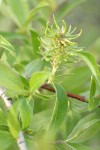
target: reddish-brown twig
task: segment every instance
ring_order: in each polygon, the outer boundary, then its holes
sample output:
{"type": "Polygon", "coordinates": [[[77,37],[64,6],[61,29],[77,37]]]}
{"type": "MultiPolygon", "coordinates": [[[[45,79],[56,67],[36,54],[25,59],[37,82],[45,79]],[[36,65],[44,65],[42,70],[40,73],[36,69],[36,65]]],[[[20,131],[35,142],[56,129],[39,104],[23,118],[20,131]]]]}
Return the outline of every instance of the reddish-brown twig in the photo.
{"type": "MultiPolygon", "coordinates": [[[[86,98],[83,96],[82,96],[68,92],[66,93],[68,97],[74,98],[82,102],[86,102],[86,98]]],[[[40,87],[42,88],[52,92],[55,92],[55,90],[52,86],[51,88],[48,84],[44,84],[40,87]]]]}

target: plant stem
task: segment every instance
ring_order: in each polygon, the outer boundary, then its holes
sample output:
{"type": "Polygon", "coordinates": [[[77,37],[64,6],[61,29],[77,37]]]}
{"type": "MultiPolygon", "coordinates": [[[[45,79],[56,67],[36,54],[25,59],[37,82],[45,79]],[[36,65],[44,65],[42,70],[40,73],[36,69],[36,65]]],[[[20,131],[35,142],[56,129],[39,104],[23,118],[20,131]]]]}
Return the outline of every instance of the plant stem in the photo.
{"type": "MultiPolygon", "coordinates": [[[[66,92],[67,96],[78,100],[82,102],[84,102],[88,103],[88,102],[85,96],[81,96],[77,94],[74,94],[70,92],[66,92]]],[[[55,89],[47,84],[44,84],[40,87],[43,89],[53,92],[55,92],[55,89]]],[[[100,95],[98,95],[94,98],[100,98],[100,95]]],[[[98,106],[99,107],[100,109],[100,106],[98,106]]]]}
{"type": "MultiPolygon", "coordinates": [[[[8,100],[8,96],[7,98],[5,94],[6,90],[6,89],[1,86],[0,87],[0,96],[4,102],[4,103],[8,110],[10,110],[10,109],[12,106],[11,102],[8,100]]],[[[22,132],[23,131],[20,131],[18,136],[17,143],[20,150],[27,150],[26,142],[25,141],[24,136],[22,132]]]]}
{"type": "Polygon", "coordinates": [[[21,150],[27,150],[27,148],[24,136],[22,131],[20,131],[18,136],[17,143],[20,149],[21,150]]]}
{"type": "Polygon", "coordinates": [[[55,74],[57,69],[54,67],[53,67],[51,75],[48,81],[49,84],[53,82],[54,80],[55,74]]]}
{"type": "MultiPolygon", "coordinates": [[[[68,97],[74,98],[82,102],[87,102],[85,97],[83,96],[79,96],[81,95],[74,94],[70,92],[68,92],[66,93],[68,97]]],[[[48,84],[44,84],[40,87],[42,88],[52,92],[55,92],[55,90],[52,86],[51,88],[48,84]]]]}

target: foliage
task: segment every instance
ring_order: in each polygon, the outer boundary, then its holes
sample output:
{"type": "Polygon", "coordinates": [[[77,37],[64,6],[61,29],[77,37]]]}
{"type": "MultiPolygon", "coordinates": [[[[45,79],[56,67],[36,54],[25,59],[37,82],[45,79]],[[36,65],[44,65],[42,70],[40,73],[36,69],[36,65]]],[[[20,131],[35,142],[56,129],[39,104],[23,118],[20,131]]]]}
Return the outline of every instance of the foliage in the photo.
{"type": "Polygon", "coordinates": [[[80,47],[77,38],[80,38],[82,30],[78,31],[70,25],[69,27],[62,18],[72,11],[75,7],[84,2],[84,0],[77,0],[69,2],[65,1],[58,5],[57,2],[52,0],[39,2],[39,0],[32,1],[22,0],[0,0],[0,11],[3,16],[9,15],[13,27],[14,28],[10,31],[0,32],[0,85],[6,89],[5,93],[7,97],[6,100],[12,103],[12,108],[8,111],[5,105],[5,101],[3,98],[3,93],[1,94],[0,105],[0,144],[1,150],[18,149],[17,140],[20,132],[22,131],[26,141],[27,146],[29,150],[33,149],[38,150],[42,149],[45,150],[53,149],[70,150],[87,150],[92,149],[91,143],[92,139],[98,139],[97,132],[100,132],[100,118],[98,114],[100,103],[100,73],[99,66],[93,55],[82,47],[80,47]],[[79,94],[84,95],[84,98],[79,94]]]}

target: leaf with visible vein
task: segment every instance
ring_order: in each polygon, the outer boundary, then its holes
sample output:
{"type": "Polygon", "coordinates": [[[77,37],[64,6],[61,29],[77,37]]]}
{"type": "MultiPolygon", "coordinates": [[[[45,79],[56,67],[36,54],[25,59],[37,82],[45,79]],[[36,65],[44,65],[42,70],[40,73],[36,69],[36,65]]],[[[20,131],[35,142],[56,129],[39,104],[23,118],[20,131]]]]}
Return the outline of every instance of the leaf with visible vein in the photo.
{"type": "Polygon", "coordinates": [[[93,74],[98,83],[99,87],[100,85],[100,72],[97,64],[93,56],[89,53],[85,51],[79,51],[75,53],[82,58],[88,66],[91,71],[93,74]]]}
{"type": "Polygon", "coordinates": [[[66,141],[66,142],[73,143],[79,143],[84,142],[89,139],[97,133],[100,129],[100,119],[98,119],[98,117],[94,114],[90,115],[89,115],[80,120],[71,133],[68,137],[66,141]]]}
{"type": "Polygon", "coordinates": [[[96,83],[94,77],[92,75],[91,79],[91,83],[90,92],[90,98],[91,98],[95,95],[96,89],[96,83]]]}
{"type": "Polygon", "coordinates": [[[1,35],[0,36],[0,47],[1,47],[7,50],[13,55],[15,55],[15,51],[13,46],[1,35]]]}
{"type": "Polygon", "coordinates": [[[3,131],[0,130],[0,149],[4,150],[8,149],[8,147],[12,146],[10,145],[15,145],[16,144],[16,140],[14,139],[10,133],[11,132],[3,131]]]}
{"type": "Polygon", "coordinates": [[[29,82],[30,86],[30,90],[31,92],[35,92],[44,82],[48,79],[51,74],[50,72],[42,71],[34,73],[33,74],[31,77],[29,82]]]}
{"type": "Polygon", "coordinates": [[[17,94],[23,94],[27,91],[24,90],[24,85],[19,76],[17,73],[5,64],[1,62],[0,63],[0,85],[1,85],[7,89],[11,91],[16,95],[17,94]]]}
{"type": "Polygon", "coordinates": [[[39,10],[40,9],[43,7],[48,6],[48,3],[44,2],[40,2],[42,3],[39,3],[37,7],[34,8],[30,11],[24,24],[25,27],[27,27],[34,18],[34,17],[39,10]]]}
{"type": "Polygon", "coordinates": [[[57,131],[63,122],[66,116],[67,112],[68,103],[68,99],[65,91],[62,86],[58,85],[60,84],[55,83],[54,85],[56,92],[56,100],[54,108],[51,119],[49,126],[49,130],[52,131],[57,131]]]}

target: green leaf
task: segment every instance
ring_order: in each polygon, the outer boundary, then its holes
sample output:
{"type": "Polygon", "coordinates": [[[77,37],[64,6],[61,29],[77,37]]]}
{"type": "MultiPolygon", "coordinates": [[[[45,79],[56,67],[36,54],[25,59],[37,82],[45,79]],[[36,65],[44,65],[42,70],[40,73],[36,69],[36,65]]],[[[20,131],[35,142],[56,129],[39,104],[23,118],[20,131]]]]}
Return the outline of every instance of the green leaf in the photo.
{"type": "Polygon", "coordinates": [[[19,114],[20,112],[20,117],[21,121],[22,129],[27,129],[30,124],[30,123],[32,119],[32,110],[29,102],[25,99],[23,99],[22,102],[21,108],[19,114]]]}
{"type": "Polygon", "coordinates": [[[9,112],[7,121],[9,129],[11,133],[14,138],[17,138],[20,131],[21,130],[20,125],[18,119],[18,113],[20,108],[19,104],[22,104],[20,103],[19,102],[19,101],[15,103],[14,103],[9,112]]]}
{"type": "Polygon", "coordinates": [[[50,72],[42,71],[38,72],[37,72],[32,75],[29,82],[30,86],[30,90],[31,92],[35,92],[48,78],[50,76],[50,72]]]}
{"type": "Polygon", "coordinates": [[[91,150],[91,148],[81,144],[72,144],[72,146],[78,150],[91,150]]]}
{"type": "Polygon", "coordinates": [[[58,130],[61,125],[66,117],[68,104],[68,99],[65,91],[59,84],[55,83],[54,85],[56,92],[56,100],[54,108],[51,119],[49,126],[49,130],[51,131],[55,131],[58,130]]]}
{"type": "Polygon", "coordinates": [[[100,106],[100,98],[98,97],[94,97],[96,98],[89,98],[89,103],[88,107],[89,111],[93,110],[99,106],[100,106]]]}
{"type": "Polygon", "coordinates": [[[51,111],[49,110],[45,110],[34,114],[32,118],[32,122],[30,126],[30,128],[34,130],[35,131],[37,131],[38,129],[38,131],[42,129],[43,130],[45,130],[47,127],[47,125],[50,120],[51,111]]]}
{"type": "Polygon", "coordinates": [[[91,71],[93,74],[99,85],[100,87],[100,72],[98,68],[98,66],[93,56],[89,53],[85,51],[78,51],[77,54],[78,55],[83,59],[88,66],[91,71]]]}
{"type": "Polygon", "coordinates": [[[86,0],[77,0],[69,2],[67,1],[63,2],[58,8],[56,13],[56,15],[57,13],[56,18],[60,20],[61,19],[64,17],[71,11],[79,5],[85,1],[86,0]]]}
{"type": "Polygon", "coordinates": [[[32,42],[33,52],[36,58],[36,56],[38,56],[39,49],[40,45],[40,42],[38,38],[39,37],[37,32],[32,30],[29,32],[31,32],[31,36],[32,42]]]}
{"type": "Polygon", "coordinates": [[[59,144],[58,148],[59,146],[59,150],[78,150],[73,146],[69,145],[68,143],[63,143],[65,144],[59,144]]]}
{"type": "Polygon", "coordinates": [[[19,62],[19,64],[15,63],[13,66],[16,71],[22,74],[25,70],[24,69],[23,64],[22,66],[19,62]]]}
{"type": "Polygon", "coordinates": [[[80,120],[71,133],[68,137],[66,141],[66,142],[73,143],[79,143],[84,142],[89,139],[97,133],[100,129],[100,119],[96,118],[98,117],[93,114],[91,115],[89,115],[80,120]]]}
{"type": "Polygon", "coordinates": [[[35,93],[35,96],[40,99],[43,100],[48,100],[52,99],[52,95],[50,95],[40,94],[42,93],[38,91],[38,92],[35,93]]]}
{"type": "Polygon", "coordinates": [[[37,12],[38,14],[39,9],[41,9],[43,7],[48,6],[48,3],[44,2],[40,2],[37,7],[33,8],[29,13],[25,22],[24,26],[27,27],[34,18],[34,17],[36,14],[37,12]]]}
{"type": "Polygon", "coordinates": [[[74,136],[78,129],[88,121],[92,120],[92,119],[96,118],[96,114],[91,114],[87,116],[80,120],[76,126],[75,126],[73,130],[68,137],[69,138],[73,136],[74,136]]]}
{"type": "Polygon", "coordinates": [[[90,98],[91,98],[95,95],[96,89],[96,83],[94,77],[92,75],[91,79],[91,83],[90,92],[90,98]]]}
{"type": "Polygon", "coordinates": [[[15,51],[13,46],[1,35],[0,36],[0,47],[1,47],[7,50],[13,55],[15,55],[15,51]]]}
{"type": "MultiPolygon", "coordinates": [[[[9,129],[7,125],[0,125],[0,131],[9,131],[9,129]]],[[[7,124],[7,123],[6,122],[6,124],[7,124]]]]}
{"type": "Polygon", "coordinates": [[[96,91],[96,83],[94,77],[92,75],[91,80],[91,84],[90,91],[90,95],[88,107],[89,111],[90,111],[98,107],[100,103],[100,101],[97,99],[92,97],[95,95],[96,91]]]}
{"type": "Polygon", "coordinates": [[[24,77],[20,75],[20,78],[24,85],[24,89],[29,90],[29,84],[28,80],[24,77]]]}
{"type": "Polygon", "coordinates": [[[0,149],[5,150],[10,146],[13,144],[15,144],[15,140],[9,132],[5,131],[0,131],[0,149]]]}
{"type": "Polygon", "coordinates": [[[1,62],[0,63],[0,85],[1,85],[7,89],[8,90],[12,91],[15,95],[18,94],[22,94],[26,92],[24,89],[24,85],[21,80],[19,76],[16,72],[13,71],[15,70],[13,70],[5,64],[1,62]]]}
{"type": "Polygon", "coordinates": [[[14,39],[21,40],[25,40],[26,37],[24,37],[26,36],[18,32],[11,32],[7,31],[9,32],[0,31],[0,35],[1,35],[6,38],[10,40],[16,40],[14,39]]]}
{"type": "MultiPolygon", "coordinates": [[[[67,111],[66,121],[65,126],[66,124],[66,136],[70,135],[69,134],[73,129],[75,125],[78,121],[80,118],[80,112],[76,113],[76,112],[72,110],[74,109],[69,109],[68,113],[67,111]]],[[[69,104],[69,108],[73,105],[69,104]]]]}
{"type": "Polygon", "coordinates": [[[27,127],[29,126],[32,119],[32,108],[29,102],[29,101],[24,98],[20,98],[17,102],[15,102],[13,106],[11,108],[8,115],[8,119],[7,122],[11,133],[15,138],[18,137],[19,132],[20,132],[22,126],[22,130],[23,129],[29,128],[27,127]]]}
{"type": "Polygon", "coordinates": [[[33,73],[34,73],[41,70],[43,67],[44,62],[43,61],[39,59],[36,59],[30,62],[30,63],[26,65],[25,70],[25,74],[28,79],[33,73]]]}
{"type": "Polygon", "coordinates": [[[14,20],[17,24],[18,26],[22,26],[24,23],[25,22],[28,11],[28,4],[26,0],[7,0],[8,5],[9,5],[11,10],[11,14],[14,20]]]}
{"type": "Polygon", "coordinates": [[[0,125],[7,125],[7,117],[5,113],[3,112],[1,108],[0,109],[0,125]]]}
{"type": "Polygon", "coordinates": [[[74,100],[73,102],[73,99],[70,99],[71,105],[72,110],[78,113],[81,113],[89,111],[88,110],[88,104],[87,103],[83,103],[80,101],[74,100]]]}

